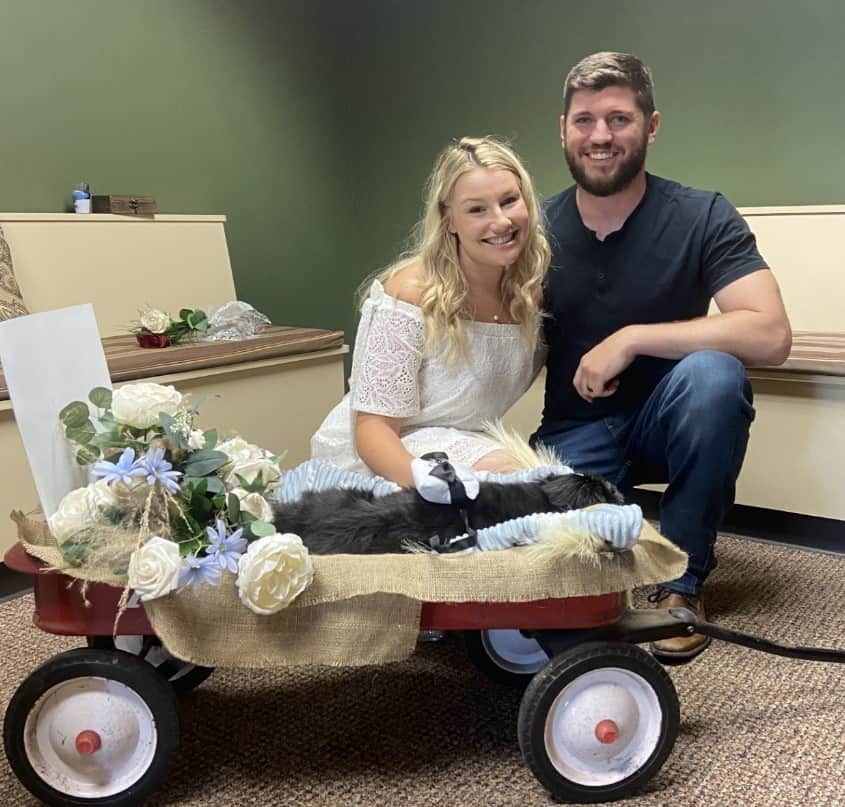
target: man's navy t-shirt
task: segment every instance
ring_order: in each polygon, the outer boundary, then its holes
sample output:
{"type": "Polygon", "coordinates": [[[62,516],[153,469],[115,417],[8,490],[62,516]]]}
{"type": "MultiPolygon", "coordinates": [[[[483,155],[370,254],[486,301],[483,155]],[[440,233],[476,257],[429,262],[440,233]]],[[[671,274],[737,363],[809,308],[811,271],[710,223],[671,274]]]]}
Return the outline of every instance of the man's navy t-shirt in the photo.
{"type": "Polygon", "coordinates": [[[566,419],[591,420],[641,405],[675,361],[639,355],[622,374],[616,394],[587,403],[576,392],[571,382],[582,356],[610,334],[627,325],[687,320],[706,315],[712,295],[736,279],[767,266],[757,250],[754,236],[735,208],[719,193],[697,190],[648,174],[646,194],[620,230],[600,241],[584,225],[576,205],[575,185],[547,200],[544,207],[552,258],[545,288],[545,336],[549,351],[544,413],[539,435],[554,433],[566,419]]]}

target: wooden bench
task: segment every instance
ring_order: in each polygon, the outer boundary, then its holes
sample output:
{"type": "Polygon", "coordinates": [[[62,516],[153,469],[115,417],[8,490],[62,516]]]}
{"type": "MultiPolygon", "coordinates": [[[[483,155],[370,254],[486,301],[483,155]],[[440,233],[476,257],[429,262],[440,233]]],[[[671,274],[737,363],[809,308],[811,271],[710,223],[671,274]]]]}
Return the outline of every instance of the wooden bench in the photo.
{"type": "MultiPolygon", "coordinates": [[[[754,389],[756,416],[746,458],[737,486],[737,503],[746,505],[814,516],[845,520],[845,499],[839,474],[845,451],[845,264],[840,237],[845,228],[845,206],[746,208],[740,210],[757,238],[759,250],[776,274],[794,331],[792,354],[783,366],[748,368],[754,389]]],[[[542,376],[506,416],[507,424],[529,434],[537,427],[542,410],[544,380],[542,376]]]]}
{"type": "MultiPolygon", "coordinates": [[[[203,404],[199,424],[236,434],[277,453],[287,450],[285,465],[295,464],[309,457],[309,438],[344,391],[343,357],[347,351],[340,331],[274,326],[251,339],[234,342],[200,342],[161,349],[141,349],[128,330],[140,307],[150,305],[175,314],[183,307],[203,307],[236,299],[224,229],[225,216],[158,215],[153,221],[105,214],[0,214],[0,221],[12,253],[15,274],[28,309],[33,313],[81,303],[93,303],[112,381],[118,386],[125,381],[141,379],[174,385],[195,400],[210,393],[217,396],[203,404]]],[[[14,509],[36,508],[38,501],[3,378],[0,374],[0,452],[6,470],[0,492],[0,519],[14,509]]],[[[14,526],[0,529],[0,554],[14,543],[14,526]]]]}

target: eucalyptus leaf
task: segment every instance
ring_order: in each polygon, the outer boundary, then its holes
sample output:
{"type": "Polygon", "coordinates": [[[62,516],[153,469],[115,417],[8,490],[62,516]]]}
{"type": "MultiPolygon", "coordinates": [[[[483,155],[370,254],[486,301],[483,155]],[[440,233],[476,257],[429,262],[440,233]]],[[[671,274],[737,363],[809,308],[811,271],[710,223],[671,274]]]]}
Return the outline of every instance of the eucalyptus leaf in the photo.
{"type": "MultiPolygon", "coordinates": [[[[189,411],[193,414],[196,414],[201,406],[207,401],[215,398],[219,398],[220,394],[210,393],[202,396],[191,406],[189,411]]],[[[206,448],[212,448],[213,446],[206,445],[206,448]]]]}
{"type": "Polygon", "coordinates": [[[80,427],[88,421],[90,417],[90,411],[88,405],[81,401],[73,401],[64,407],[59,413],[59,418],[62,424],[67,428],[80,427]]]}
{"type": "Polygon", "coordinates": [[[96,461],[100,458],[100,453],[97,449],[87,445],[83,445],[76,451],[76,460],[79,465],[88,465],[96,461]]]}
{"type": "Polygon", "coordinates": [[[112,391],[105,387],[95,387],[90,392],[88,397],[92,404],[100,409],[106,409],[110,408],[112,401],[112,391]]]}
{"type": "Polygon", "coordinates": [[[183,450],[189,450],[189,445],[184,435],[179,431],[175,429],[176,419],[171,415],[165,412],[159,412],[159,422],[172,445],[183,450]]]}
{"type": "Polygon", "coordinates": [[[184,468],[186,475],[193,476],[206,476],[217,470],[228,462],[229,458],[225,453],[209,449],[203,449],[191,454],[185,463],[184,468]]]}
{"type": "Polygon", "coordinates": [[[227,497],[227,502],[226,504],[231,523],[237,523],[241,509],[240,506],[240,499],[233,493],[229,493],[227,497]]]}
{"type": "Polygon", "coordinates": [[[205,442],[205,449],[214,449],[217,444],[219,438],[218,433],[216,429],[212,428],[204,432],[205,442]]]}
{"type": "Polygon", "coordinates": [[[275,526],[265,521],[258,519],[250,523],[250,529],[253,534],[259,537],[264,537],[275,534],[276,530],[275,526]]]}
{"type": "Polygon", "coordinates": [[[95,435],[95,431],[93,423],[90,420],[80,426],[76,427],[68,427],[65,432],[67,439],[76,443],[85,445],[91,442],[95,435]]]}
{"type": "Polygon", "coordinates": [[[208,492],[214,494],[224,493],[226,489],[221,479],[216,476],[203,477],[208,482],[207,488],[208,492]]]}

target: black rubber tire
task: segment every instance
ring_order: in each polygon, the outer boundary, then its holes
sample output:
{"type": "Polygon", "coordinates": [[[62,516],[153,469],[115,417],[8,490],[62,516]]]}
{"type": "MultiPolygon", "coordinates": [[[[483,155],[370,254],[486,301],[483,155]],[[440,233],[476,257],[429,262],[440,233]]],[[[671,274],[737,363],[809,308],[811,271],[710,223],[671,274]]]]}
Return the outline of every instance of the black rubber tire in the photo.
{"type": "Polygon", "coordinates": [[[51,807],[94,805],[105,807],[137,807],[159,787],[167,777],[178,748],[180,732],[177,701],[171,686],[149,665],[132,655],[125,652],[80,648],[54,656],[31,673],[16,690],[6,711],[4,722],[4,747],[10,766],[20,781],[33,795],[51,807]],[[36,771],[29,759],[25,744],[26,722],[33,708],[41,697],[56,685],[79,678],[101,678],[118,682],[133,690],[143,701],[152,714],[155,726],[156,744],[154,755],[145,772],[125,790],[109,796],[89,798],[62,792],[46,782],[36,771]]]}
{"type": "Polygon", "coordinates": [[[634,645],[612,642],[592,642],[582,644],[558,654],[531,682],[522,698],[518,720],[518,737],[524,760],[540,782],[557,801],[587,803],[611,801],[628,797],[645,785],[660,768],[674,746],[680,723],[680,709],[677,694],[669,675],[651,655],[634,645]],[[556,768],[549,756],[545,738],[547,719],[558,695],[577,678],[591,671],[606,668],[617,668],[635,673],[643,679],[657,697],[661,712],[661,726],[653,752],[635,772],[617,782],[595,786],[572,781],[556,768]]]}
{"type": "Polygon", "coordinates": [[[126,640],[139,640],[137,651],[128,647],[119,647],[112,636],[88,636],[87,641],[88,647],[109,650],[120,650],[127,652],[149,663],[161,673],[172,686],[177,696],[183,698],[206,680],[214,671],[214,667],[206,667],[183,661],[169,654],[166,660],[156,663],[151,654],[163,647],[161,641],[155,636],[136,637],[136,636],[117,637],[117,641],[126,640]]]}
{"type": "MultiPolygon", "coordinates": [[[[467,654],[473,664],[487,676],[493,680],[511,687],[524,689],[529,683],[537,672],[543,668],[548,661],[548,657],[543,652],[541,660],[528,660],[524,663],[511,659],[504,658],[497,653],[490,631],[484,630],[464,631],[464,641],[467,654]]],[[[526,638],[526,642],[531,641],[526,638]]]]}

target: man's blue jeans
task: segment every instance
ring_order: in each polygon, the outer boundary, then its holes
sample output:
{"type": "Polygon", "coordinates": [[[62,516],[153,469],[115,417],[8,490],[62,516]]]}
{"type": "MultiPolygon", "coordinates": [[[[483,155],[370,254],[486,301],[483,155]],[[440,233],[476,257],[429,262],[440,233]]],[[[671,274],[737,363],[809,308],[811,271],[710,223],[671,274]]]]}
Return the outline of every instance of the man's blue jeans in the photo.
{"type": "Polygon", "coordinates": [[[577,471],[601,475],[625,491],[636,484],[669,482],[660,502],[661,532],[690,555],[685,575],[665,585],[671,591],[697,596],[707,575],[716,565],[714,549],[717,531],[727,510],[734,502],[736,480],[742,465],[754,412],[751,386],[741,362],[731,355],[715,351],[698,351],[682,359],[661,381],[641,408],[592,421],[572,420],[557,424],[555,431],[539,438],[577,471]]]}

